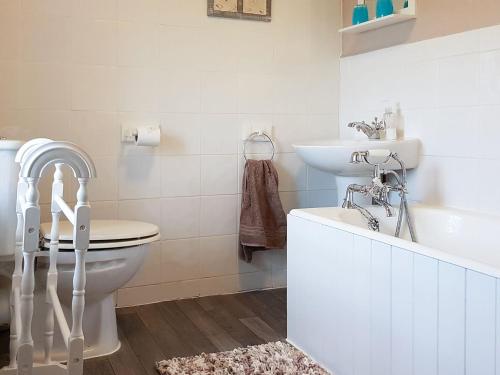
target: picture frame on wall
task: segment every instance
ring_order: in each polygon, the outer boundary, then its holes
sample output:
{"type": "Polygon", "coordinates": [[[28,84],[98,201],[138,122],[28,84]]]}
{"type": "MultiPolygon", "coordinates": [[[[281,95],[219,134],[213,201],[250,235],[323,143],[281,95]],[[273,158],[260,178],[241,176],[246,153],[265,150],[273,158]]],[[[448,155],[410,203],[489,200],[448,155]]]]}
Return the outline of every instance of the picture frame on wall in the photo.
{"type": "Polygon", "coordinates": [[[269,22],[271,21],[272,0],[207,0],[207,12],[208,16],[250,20],[269,22]]]}

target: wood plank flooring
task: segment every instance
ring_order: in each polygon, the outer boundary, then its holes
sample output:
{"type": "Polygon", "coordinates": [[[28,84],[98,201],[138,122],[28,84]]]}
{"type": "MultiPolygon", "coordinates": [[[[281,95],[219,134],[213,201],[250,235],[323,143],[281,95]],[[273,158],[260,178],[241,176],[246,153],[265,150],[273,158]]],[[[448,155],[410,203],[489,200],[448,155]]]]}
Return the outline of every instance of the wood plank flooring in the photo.
{"type": "MultiPolygon", "coordinates": [[[[230,295],[207,297],[119,309],[117,315],[119,334],[122,346],[118,352],[108,357],[86,360],[84,364],[84,375],[157,375],[154,364],[158,361],[175,357],[230,350],[239,347],[261,344],[267,342],[286,339],[286,289],[278,289],[230,295]]],[[[4,362],[8,360],[8,330],[0,336],[0,357],[4,362]]]]}
{"type": "Polygon", "coordinates": [[[225,351],[244,346],[260,344],[271,341],[286,339],[286,289],[278,289],[230,295],[207,297],[161,303],[117,310],[117,319],[122,347],[120,351],[106,358],[86,360],[84,374],[121,375],[141,375],[146,374],[157,375],[154,363],[159,360],[182,356],[189,356],[207,352],[225,351]]]}

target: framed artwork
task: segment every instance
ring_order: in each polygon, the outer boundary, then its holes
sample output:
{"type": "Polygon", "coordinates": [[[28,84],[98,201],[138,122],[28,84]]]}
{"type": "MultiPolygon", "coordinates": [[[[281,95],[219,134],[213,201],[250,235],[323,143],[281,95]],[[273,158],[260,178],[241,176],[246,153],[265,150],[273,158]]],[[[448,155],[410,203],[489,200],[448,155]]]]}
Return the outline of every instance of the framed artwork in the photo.
{"type": "Polygon", "coordinates": [[[207,12],[208,16],[253,20],[269,22],[271,21],[271,4],[272,0],[207,0],[207,12]]]}

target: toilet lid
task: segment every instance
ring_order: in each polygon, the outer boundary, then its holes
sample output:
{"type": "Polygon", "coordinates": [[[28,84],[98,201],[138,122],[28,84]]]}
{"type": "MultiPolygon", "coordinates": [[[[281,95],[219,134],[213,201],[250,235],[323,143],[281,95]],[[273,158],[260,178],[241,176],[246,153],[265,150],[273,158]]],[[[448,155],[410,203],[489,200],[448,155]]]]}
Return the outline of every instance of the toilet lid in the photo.
{"type": "MultiPolygon", "coordinates": [[[[90,238],[89,249],[104,249],[136,246],[152,242],[159,239],[159,229],[156,225],[144,222],[120,220],[92,220],[90,224],[90,238]]],[[[73,227],[71,223],[67,221],[61,221],[59,229],[59,249],[73,249],[72,237],[73,235],[73,227]]],[[[43,247],[48,248],[50,243],[51,222],[41,224],[40,229],[43,240],[43,247]]]]}

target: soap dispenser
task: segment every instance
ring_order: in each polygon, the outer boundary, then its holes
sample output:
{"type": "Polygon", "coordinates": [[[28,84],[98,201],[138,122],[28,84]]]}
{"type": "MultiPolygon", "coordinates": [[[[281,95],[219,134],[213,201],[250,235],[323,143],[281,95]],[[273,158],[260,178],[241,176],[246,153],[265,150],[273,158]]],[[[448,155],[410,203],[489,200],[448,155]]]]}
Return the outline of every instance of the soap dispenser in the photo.
{"type": "Polygon", "coordinates": [[[392,107],[388,106],[389,107],[386,107],[383,119],[385,126],[385,136],[386,140],[393,141],[397,140],[397,126],[395,116],[393,112],[392,107]]]}
{"type": "Polygon", "coordinates": [[[399,102],[397,102],[395,106],[394,120],[396,129],[397,131],[397,138],[400,139],[404,139],[404,137],[405,119],[399,102]]]}

